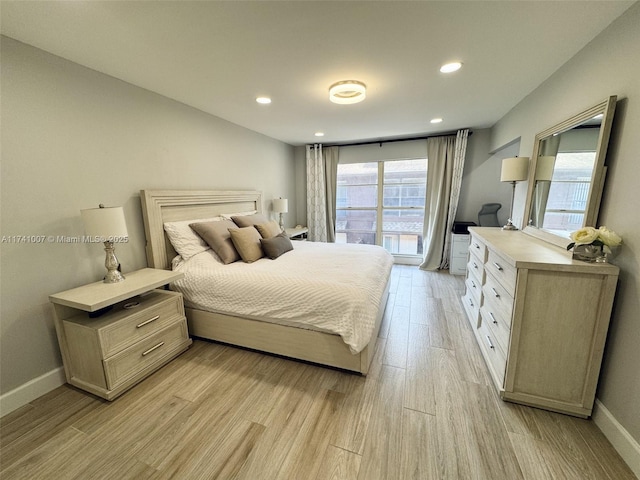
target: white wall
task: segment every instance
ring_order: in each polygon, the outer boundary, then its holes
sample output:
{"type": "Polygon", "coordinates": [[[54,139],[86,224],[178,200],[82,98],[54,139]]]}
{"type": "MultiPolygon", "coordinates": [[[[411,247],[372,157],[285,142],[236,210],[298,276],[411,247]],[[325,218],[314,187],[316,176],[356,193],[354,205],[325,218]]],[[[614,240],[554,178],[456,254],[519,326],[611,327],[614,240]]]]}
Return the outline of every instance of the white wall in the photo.
{"type": "Polygon", "coordinates": [[[470,221],[478,223],[478,213],[482,205],[486,203],[501,203],[502,207],[498,212],[498,219],[501,225],[505,225],[509,217],[512,189],[512,185],[508,183],[501,183],[500,178],[502,159],[518,155],[519,143],[515,142],[493,153],[489,153],[491,133],[489,129],[474,130],[474,134],[469,140],[459,202],[456,217],[456,221],[470,221]]]}
{"type": "MultiPolygon", "coordinates": [[[[1,205],[1,235],[83,235],[80,209],[95,207],[100,203],[124,206],[130,242],[116,247],[124,272],[147,266],[144,250],[145,241],[138,190],[146,188],[211,189],[255,189],[264,192],[265,209],[270,210],[270,199],[280,196],[295,199],[295,168],[293,147],[240,127],[179,103],[2,36],[1,205]]],[[[46,240],[43,244],[1,243],[1,374],[0,392],[4,394],[61,366],[48,295],[100,279],[104,270],[104,252],[100,245],[51,243],[46,240]]],[[[295,201],[291,201],[292,211],[287,215],[288,225],[295,223],[295,201]]]]}
{"type": "MultiPolygon", "coordinates": [[[[531,156],[535,134],[601,101],[610,95],[619,95],[607,161],[609,168],[598,225],[605,225],[622,235],[624,243],[613,262],[620,267],[621,272],[597,396],[603,405],[638,444],[640,440],[640,313],[640,216],[637,209],[640,204],[639,180],[640,176],[640,77],[640,3],[635,3],[631,8],[497,123],[493,129],[492,150],[521,136],[520,155],[531,156]]],[[[521,197],[517,207],[523,216],[524,197],[521,197]]]]}

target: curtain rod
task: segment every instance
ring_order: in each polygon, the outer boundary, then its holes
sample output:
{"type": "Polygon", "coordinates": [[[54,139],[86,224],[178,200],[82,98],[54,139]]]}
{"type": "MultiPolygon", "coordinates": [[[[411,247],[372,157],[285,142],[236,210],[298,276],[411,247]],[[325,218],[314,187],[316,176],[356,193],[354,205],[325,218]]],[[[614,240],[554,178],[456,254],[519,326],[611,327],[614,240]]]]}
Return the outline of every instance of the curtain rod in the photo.
{"type": "MultiPolygon", "coordinates": [[[[374,144],[380,144],[380,146],[384,143],[402,142],[407,141],[421,140],[425,139],[456,135],[457,131],[453,132],[445,133],[423,136],[406,138],[388,139],[372,141],[366,141],[354,143],[338,144],[322,144],[323,148],[332,147],[336,146],[339,147],[354,146],[358,146],[374,144]]],[[[473,133],[470,129],[468,135],[470,137],[473,133]]]]}

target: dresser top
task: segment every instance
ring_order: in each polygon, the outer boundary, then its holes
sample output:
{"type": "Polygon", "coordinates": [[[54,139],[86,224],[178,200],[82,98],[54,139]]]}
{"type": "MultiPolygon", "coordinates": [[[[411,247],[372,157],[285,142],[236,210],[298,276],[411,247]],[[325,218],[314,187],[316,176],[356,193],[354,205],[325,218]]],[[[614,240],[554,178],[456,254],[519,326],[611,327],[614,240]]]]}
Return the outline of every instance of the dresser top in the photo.
{"type": "Polygon", "coordinates": [[[184,275],[183,273],[151,268],[145,268],[133,272],[125,273],[125,280],[121,282],[108,284],[101,281],[93,283],[55,294],[49,296],[50,302],[92,312],[175,281],[181,279],[184,275]]]}
{"type": "Polygon", "coordinates": [[[572,259],[572,253],[561,248],[526,234],[521,231],[513,231],[503,230],[498,227],[470,227],[469,231],[480,239],[490,248],[503,257],[512,265],[518,268],[529,268],[544,269],[551,268],[562,271],[580,271],[595,274],[618,275],[619,267],[606,263],[589,263],[572,259]]]}

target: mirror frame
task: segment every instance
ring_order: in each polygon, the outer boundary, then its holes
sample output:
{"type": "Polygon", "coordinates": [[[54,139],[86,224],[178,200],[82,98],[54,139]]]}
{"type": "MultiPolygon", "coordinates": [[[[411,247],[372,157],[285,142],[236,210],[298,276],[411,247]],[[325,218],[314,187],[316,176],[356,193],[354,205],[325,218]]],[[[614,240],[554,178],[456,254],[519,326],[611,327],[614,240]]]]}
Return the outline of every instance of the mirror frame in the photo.
{"type": "Polygon", "coordinates": [[[532,158],[529,168],[528,185],[524,221],[528,223],[523,229],[524,233],[565,248],[570,242],[570,238],[561,236],[546,230],[528,225],[531,214],[531,210],[536,183],[535,178],[538,157],[542,142],[546,138],[567,131],[580,125],[597,115],[603,114],[596,150],[596,156],[592,178],[590,185],[583,226],[596,226],[606,173],[605,161],[616,103],[617,96],[610,96],[604,101],[565,120],[537,134],[535,138],[532,158]]]}

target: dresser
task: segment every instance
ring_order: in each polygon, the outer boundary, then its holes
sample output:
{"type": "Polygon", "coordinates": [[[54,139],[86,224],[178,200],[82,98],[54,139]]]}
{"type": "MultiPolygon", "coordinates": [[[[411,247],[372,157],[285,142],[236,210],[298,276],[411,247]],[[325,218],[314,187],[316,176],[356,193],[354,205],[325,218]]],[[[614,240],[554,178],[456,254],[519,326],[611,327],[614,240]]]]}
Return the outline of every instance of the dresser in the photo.
{"type": "Polygon", "coordinates": [[[108,400],[112,400],[186,350],[192,342],[188,334],[182,294],[157,288],[182,278],[184,274],[158,269],[146,268],[135,272],[127,273],[124,281],[113,284],[98,282],[49,296],[54,306],[54,319],[67,381],[71,384],[108,400]]]}
{"type": "Polygon", "coordinates": [[[619,271],[618,267],[605,263],[588,263],[572,260],[570,252],[519,231],[506,231],[499,228],[472,227],[464,294],[462,302],[493,382],[504,400],[583,417],[591,415],[619,271]]]}

